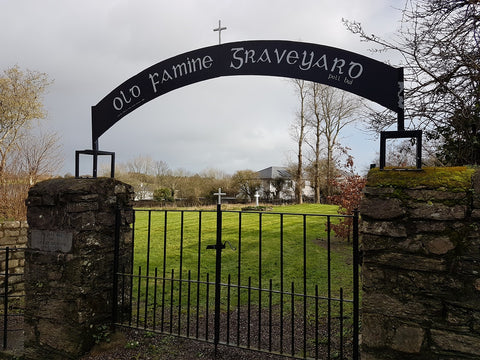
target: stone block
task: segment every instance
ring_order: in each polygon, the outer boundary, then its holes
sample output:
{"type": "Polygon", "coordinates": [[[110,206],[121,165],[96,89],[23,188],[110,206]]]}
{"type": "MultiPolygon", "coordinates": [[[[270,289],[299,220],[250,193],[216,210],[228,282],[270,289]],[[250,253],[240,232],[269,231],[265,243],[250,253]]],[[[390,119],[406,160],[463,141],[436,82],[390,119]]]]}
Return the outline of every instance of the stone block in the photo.
{"type": "Polygon", "coordinates": [[[99,204],[96,202],[81,202],[77,203],[68,203],[66,209],[67,212],[71,213],[80,212],[95,211],[99,209],[99,204]]]}
{"type": "Polygon", "coordinates": [[[92,211],[88,211],[90,212],[85,212],[71,213],[67,220],[68,227],[81,230],[83,231],[88,230],[96,230],[96,214],[92,211]]]}
{"type": "Polygon", "coordinates": [[[443,330],[431,329],[431,337],[435,347],[440,351],[453,351],[474,356],[480,356],[480,336],[475,336],[447,331],[443,330]]]}
{"type": "Polygon", "coordinates": [[[428,202],[430,201],[435,202],[446,202],[444,201],[454,202],[458,204],[465,203],[469,200],[466,192],[457,192],[426,189],[405,189],[404,192],[408,197],[417,201],[428,202]]]}
{"type": "Polygon", "coordinates": [[[413,231],[416,233],[438,233],[443,232],[447,230],[452,226],[451,224],[439,221],[433,221],[419,220],[417,221],[411,221],[411,228],[415,230],[413,231]]]}
{"type": "Polygon", "coordinates": [[[480,278],[477,278],[474,282],[474,286],[475,290],[480,291],[480,278]]]}
{"type": "Polygon", "coordinates": [[[383,358],[378,357],[374,354],[371,354],[363,350],[361,359],[364,360],[382,360],[386,358],[381,357],[383,358]]]}
{"type": "Polygon", "coordinates": [[[391,335],[388,330],[389,328],[388,323],[384,317],[380,315],[364,313],[362,317],[362,345],[373,348],[378,347],[384,347],[388,340],[391,335]]]}
{"type": "Polygon", "coordinates": [[[447,263],[445,259],[430,258],[423,256],[411,254],[407,255],[400,253],[395,253],[385,253],[381,254],[376,257],[375,261],[379,264],[386,266],[394,267],[400,269],[412,270],[421,271],[442,272],[447,270],[447,263]]]}
{"type": "MultiPolygon", "coordinates": [[[[393,238],[385,236],[374,235],[365,233],[363,233],[361,238],[362,238],[361,246],[363,251],[376,251],[381,250],[390,249],[395,246],[395,244],[399,242],[399,238],[393,238]]],[[[404,240],[401,237],[400,240],[404,240]]]]}
{"type": "MultiPolygon", "coordinates": [[[[27,198],[26,203],[27,207],[40,206],[42,205],[42,197],[38,195],[37,196],[31,195],[27,198]]],[[[31,191],[30,194],[33,194],[31,191]]]]}
{"type": "Polygon", "coordinates": [[[104,200],[102,199],[101,199],[99,194],[81,194],[77,195],[73,195],[69,197],[69,202],[74,203],[93,202],[97,202],[99,199],[104,200]]]}
{"type": "Polygon", "coordinates": [[[362,271],[362,281],[364,289],[368,288],[372,290],[374,289],[385,288],[386,277],[384,271],[375,266],[369,266],[368,264],[364,264],[362,271]]]}
{"type": "Polygon", "coordinates": [[[406,353],[419,353],[421,349],[422,345],[424,341],[425,333],[424,329],[416,326],[403,325],[395,329],[391,345],[394,350],[400,351],[406,353]]]}
{"type": "Polygon", "coordinates": [[[473,209],[471,215],[472,218],[475,219],[480,219],[480,209],[476,208],[478,209],[473,209]]]}
{"type": "Polygon", "coordinates": [[[429,252],[438,255],[443,255],[454,249],[456,247],[449,238],[450,237],[444,236],[438,236],[426,242],[426,247],[429,252]]]}
{"type": "Polygon", "coordinates": [[[455,268],[457,274],[464,276],[472,276],[477,277],[480,273],[480,259],[473,257],[464,256],[459,258],[455,261],[456,270],[455,268]]]}
{"type": "Polygon", "coordinates": [[[367,217],[372,219],[387,220],[398,218],[404,216],[406,213],[406,211],[402,205],[402,203],[399,199],[377,198],[366,198],[361,204],[360,208],[359,208],[362,218],[367,217]]]}
{"type": "Polygon", "coordinates": [[[4,236],[7,237],[13,237],[18,238],[16,237],[20,236],[20,229],[18,228],[14,229],[12,228],[8,228],[4,230],[4,236]]]}
{"type": "Polygon", "coordinates": [[[422,319],[429,310],[422,304],[416,301],[402,302],[391,295],[387,295],[379,292],[380,293],[373,293],[365,294],[362,300],[362,310],[364,314],[367,313],[399,318],[409,320],[414,319],[422,319]]]}
{"type": "Polygon", "coordinates": [[[416,219],[423,219],[443,221],[460,220],[465,219],[467,211],[467,205],[461,205],[449,206],[439,203],[434,203],[430,202],[426,203],[419,203],[411,202],[409,205],[410,208],[409,212],[411,218],[416,219]]]}
{"type": "Polygon", "coordinates": [[[16,230],[20,228],[21,226],[21,222],[19,221],[7,221],[3,223],[3,228],[6,229],[11,229],[16,230]]]}
{"type": "Polygon", "coordinates": [[[56,200],[54,196],[52,194],[46,193],[47,194],[43,194],[41,198],[42,198],[41,203],[42,206],[52,206],[56,205],[56,200]]]}
{"type": "Polygon", "coordinates": [[[382,236],[395,237],[407,237],[407,232],[406,228],[404,224],[398,222],[386,221],[368,221],[362,220],[360,224],[360,233],[365,234],[369,234],[382,236]]]}
{"type": "Polygon", "coordinates": [[[368,198],[369,197],[390,197],[393,193],[394,195],[395,189],[392,187],[376,187],[368,186],[368,183],[367,185],[363,191],[364,195],[368,198]]]}

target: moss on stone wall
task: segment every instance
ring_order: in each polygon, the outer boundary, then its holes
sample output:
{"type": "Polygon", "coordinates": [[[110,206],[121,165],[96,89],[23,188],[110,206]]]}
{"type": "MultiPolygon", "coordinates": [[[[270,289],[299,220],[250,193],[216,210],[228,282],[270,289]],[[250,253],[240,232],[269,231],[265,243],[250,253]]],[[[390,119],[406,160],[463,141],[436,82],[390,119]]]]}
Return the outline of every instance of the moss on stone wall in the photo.
{"type": "Polygon", "coordinates": [[[462,360],[480,359],[480,239],[480,170],[464,167],[448,168],[427,168],[420,171],[370,171],[360,208],[360,234],[363,259],[362,266],[362,358],[381,360],[428,359],[462,360]]]}
{"type": "Polygon", "coordinates": [[[466,191],[472,188],[472,179],[475,169],[466,167],[426,167],[419,171],[386,169],[382,171],[376,168],[369,171],[367,179],[367,186],[374,187],[419,188],[454,191],[455,192],[466,191]]]}

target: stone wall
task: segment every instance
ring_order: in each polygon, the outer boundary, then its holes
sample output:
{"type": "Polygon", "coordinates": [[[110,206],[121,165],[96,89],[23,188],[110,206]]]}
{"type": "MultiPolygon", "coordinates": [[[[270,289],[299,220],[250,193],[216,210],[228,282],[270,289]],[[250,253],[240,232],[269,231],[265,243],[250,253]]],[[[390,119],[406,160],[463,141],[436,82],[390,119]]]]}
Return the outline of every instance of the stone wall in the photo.
{"type": "MultiPolygon", "coordinates": [[[[27,245],[27,234],[28,226],[26,221],[8,221],[0,223],[0,273],[5,275],[6,269],[6,248],[9,247],[9,288],[8,295],[16,297],[24,295],[24,277],[23,277],[25,262],[24,249],[27,245]]],[[[0,279],[0,296],[4,295],[5,284],[3,275],[0,279]]],[[[0,298],[0,302],[3,302],[3,298],[0,298]]]]}
{"type": "Polygon", "coordinates": [[[480,359],[480,173],[469,169],[453,168],[450,173],[437,173],[432,169],[421,172],[386,172],[382,174],[377,170],[370,172],[360,210],[362,219],[361,236],[363,254],[362,335],[362,360],[399,359],[480,359]]]}
{"type": "Polygon", "coordinates": [[[90,349],[94,344],[96,339],[104,338],[105,332],[112,323],[115,308],[113,303],[115,250],[115,239],[118,234],[120,250],[118,260],[120,268],[130,269],[132,256],[131,235],[133,191],[132,187],[110,178],[96,179],[57,179],[41,182],[32,187],[27,200],[28,238],[28,250],[26,254],[25,281],[26,302],[25,309],[25,358],[34,360],[47,359],[75,359],[90,349]],[[117,220],[120,225],[119,232],[114,228],[117,220]]]}

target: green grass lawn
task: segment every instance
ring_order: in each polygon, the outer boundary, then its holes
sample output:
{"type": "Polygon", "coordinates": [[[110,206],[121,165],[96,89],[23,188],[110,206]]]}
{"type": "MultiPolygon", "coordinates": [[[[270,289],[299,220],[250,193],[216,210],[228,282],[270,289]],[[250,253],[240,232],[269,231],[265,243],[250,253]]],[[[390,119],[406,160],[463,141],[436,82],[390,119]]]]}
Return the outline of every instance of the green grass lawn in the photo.
{"type": "MultiPolygon", "coordinates": [[[[339,297],[340,288],[344,288],[344,298],[351,299],[353,290],[352,259],[352,248],[342,240],[336,240],[332,231],[331,238],[332,250],[329,257],[327,249],[326,216],[302,214],[315,214],[332,215],[331,222],[337,222],[337,206],[305,204],[274,207],[272,211],[261,213],[228,210],[222,213],[222,242],[228,242],[222,253],[222,269],[221,284],[231,283],[230,296],[232,301],[246,303],[248,295],[255,302],[261,296],[262,306],[271,301],[274,305],[283,300],[279,292],[290,293],[293,285],[294,293],[304,293],[310,296],[316,293],[326,297],[329,291],[328,270],[330,266],[330,289],[332,297],[339,297]],[[249,283],[251,288],[250,295],[247,287],[249,283]]],[[[211,210],[199,211],[185,210],[170,211],[136,211],[134,261],[134,273],[138,275],[140,266],[142,277],[148,273],[149,302],[153,302],[153,286],[157,287],[156,295],[178,304],[178,297],[184,306],[187,301],[195,302],[197,297],[202,304],[207,300],[206,292],[210,291],[209,302],[214,288],[206,283],[215,281],[215,250],[207,250],[207,245],[215,244],[217,213],[211,210]],[[158,279],[153,279],[156,270],[158,279]],[[184,282],[189,278],[193,283],[184,282]]],[[[135,292],[140,288],[141,297],[145,297],[147,278],[134,280],[135,292]]],[[[225,285],[222,289],[226,295],[221,297],[225,306],[228,289],[225,285]]]]}

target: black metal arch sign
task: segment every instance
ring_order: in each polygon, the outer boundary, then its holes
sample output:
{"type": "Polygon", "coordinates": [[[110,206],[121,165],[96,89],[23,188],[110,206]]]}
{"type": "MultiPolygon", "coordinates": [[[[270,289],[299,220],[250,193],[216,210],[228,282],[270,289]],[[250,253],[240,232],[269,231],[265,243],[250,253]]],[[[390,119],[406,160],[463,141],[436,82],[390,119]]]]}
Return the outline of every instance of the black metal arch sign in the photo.
{"type": "Polygon", "coordinates": [[[93,149],[98,149],[98,138],[123,117],[149,101],[173,90],[198,82],[218,77],[240,75],[261,75],[294,78],[320,83],[348,91],[373,101],[399,114],[399,130],[403,130],[403,69],[393,67],[375,60],[346,50],[315,44],[299,42],[259,40],[229,43],[203,48],[178,55],[158,63],[142,71],[124,82],[107,95],[96,105],[92,107],[92,131],[93,149]]]}

